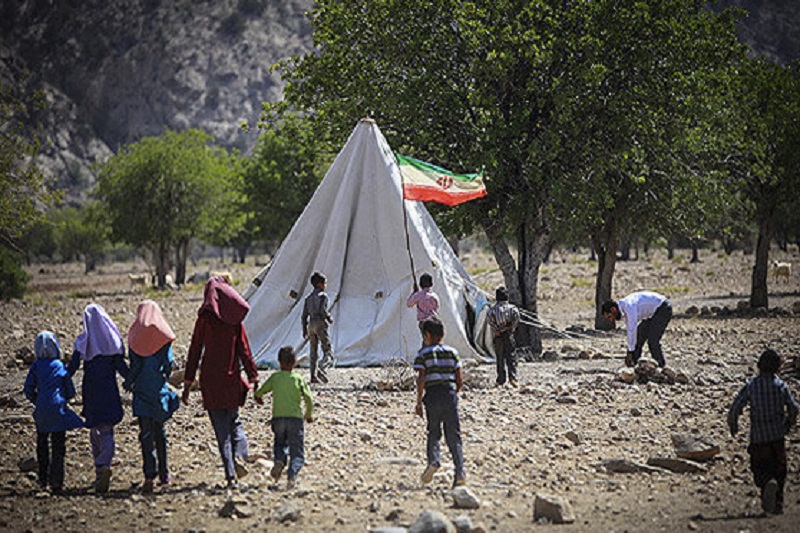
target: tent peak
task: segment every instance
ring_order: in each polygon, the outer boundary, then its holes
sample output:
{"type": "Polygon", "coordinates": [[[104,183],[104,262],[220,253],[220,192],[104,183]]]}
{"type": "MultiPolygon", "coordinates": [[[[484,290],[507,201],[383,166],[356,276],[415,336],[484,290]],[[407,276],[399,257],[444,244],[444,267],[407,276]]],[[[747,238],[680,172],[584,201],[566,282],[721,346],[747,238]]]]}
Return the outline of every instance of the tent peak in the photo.
{"type": "Polygon", "coordinates": [[[363,117],[365,118],[360,119],[359,123],[371,124],[375,124],[375,120],[371,118],[367,117],[363,117]]]}

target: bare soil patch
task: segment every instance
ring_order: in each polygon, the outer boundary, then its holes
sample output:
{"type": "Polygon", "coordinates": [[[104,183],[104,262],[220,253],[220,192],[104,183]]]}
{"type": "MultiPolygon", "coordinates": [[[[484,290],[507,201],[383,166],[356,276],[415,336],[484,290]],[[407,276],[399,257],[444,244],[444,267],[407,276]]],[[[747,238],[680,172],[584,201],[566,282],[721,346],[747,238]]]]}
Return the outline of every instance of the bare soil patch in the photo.
{"type": "MultiPolygon", "coordinates": [[[[528,531],[555,527],[533,522],[533,503],[538,491],[554,492],[570,500],[577,520],[565,529],[588,531],[643,531],[683,529],[717,531],[796,531],[800,513],[800,434],[796,428],[787,439],[789,462],[785,515],[763,518],[748,468],[746,416],[738,437],[729,437],[724,419],[731,399],[754,369],[758,353],[769,345],[787,358],[800,355],[800,317],[790,312],[754,315],[719,313],[724,306],[734,310],[749,291],[752,256],[703,253],[701,263],[689,264],[685,253],[671,262],[659,251],[647,259],[619,263],[615,284],[617,297],[642,287],[659,291],[671,297],[676,313],[664,339],[667,364],[691,378],[689,384],[624,384],[615,380],[625,350],[623,333],[567,339],[548,334],[544,349],[556,353],[555,360],[522,363],[520,388],[493,388],[494,369],[490,364],[467,369],[472,385],[462,394],[460,408],[469,487],[481,502],[478,510],[455,509],[450,493],[451,467],[445,465],[428,486],[418,480],[424,465],[424,422],[413,414],[414,392],[378,392],[372,384],[397,373],[385,368],[333,369],[330,383],[314,389],[318,420],[306,426],[306,462],[297,488],[273,487],[268,475],[272,441],[268,408],[249,401],[241,411],[253,454],[262,455],[234,495],[216,486],[224,479],[213,433],[198,394],[168,422],[169,456],[174,485],[150,497],[138,493],[142,477],[137,425],[128,405],[125,419],[116,428],[117,448],[111,492],[96,496],[92,490],[93,468],[86,429],[67,434],[66,495],[56,497],[38,490],[34,474],[21,472],[17,461],[35,455],[35,431],[30,406],[21,392],[27,368],[19,359],[41,329],[56,331],[67,353],[80,330],[82,309],[93,300],[104,306],[123,332],[128,330],[137,303],[146,296],[158,300],[177,335],[176,356],[185,357],[202,289],[199,285],[162,293],[131,286],[127,274],[145,270],[136,264],[102,266],[98,272],[83,276],[81,265],[32,266],[33,290],[24,300],[0,303],[0,448],[0,528],[14,531],[122,529],[219,530],[288,527],[306,531],[365,531],[371,528],[410,525],[423,509],[436,509],[452,519],[464,515],[486,531],[528,531]],[[675,457],[670,435],[684,432],[712,440],[722,452],[696,473],[612,473],[602,464],[617,458],[643,464],[651,457],[675,457]],[[238,518],[222,518],[218,512],[231,497],[242,512],[238,518]],[[685,313],[691,306],[710,310],[707,315],[685,313]],[[584,359],[580,351],[607,356],[584,359]]],[[[584,254],[556,253],[540,274],[540,316],[560,330],[575,325],[592,329],[594,264],[584,254]]],[[[795,264],[790,281],[771,285],[771,306],[789,310],[800,297],[800,260],[796,251],[775,257],[795,264]]],[[[482,287],[491,292],[503,279],[490,255],[472,249],[461,257],[482,287]]],[[[231,270],[242,292],[260,267],[249,265],[206,265],[197,268],[231,270]]],[[[800,380],[785,378],[796,397],[800,396],[800,380]]]]}

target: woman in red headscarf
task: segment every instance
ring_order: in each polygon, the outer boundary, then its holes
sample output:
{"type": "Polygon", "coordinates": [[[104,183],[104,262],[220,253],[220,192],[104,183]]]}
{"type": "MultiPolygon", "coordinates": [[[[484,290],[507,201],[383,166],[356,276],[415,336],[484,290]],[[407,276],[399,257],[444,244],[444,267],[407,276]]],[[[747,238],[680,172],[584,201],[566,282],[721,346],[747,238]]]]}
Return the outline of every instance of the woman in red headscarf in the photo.
{"type": "Polygon", "coordinates": [[[247,471],[236,459],[248,458],[248,445],[243,426],[239,418],[238,409],[244,402],[249,389],[258,385],[258,375],[242,321],[249,310],[249,305],[223,277],[212,277],[205,286],[204,301],[199,310],[189,350],[182,399],[187,405],[191,386],[200,367],[200,385],[204,407],[208,412],[218,443],[228,485],[234,485],[237,479],[246,475],[247,471]],[[243,368],[248,379],[244,380],[240,375],[243,368]]]}

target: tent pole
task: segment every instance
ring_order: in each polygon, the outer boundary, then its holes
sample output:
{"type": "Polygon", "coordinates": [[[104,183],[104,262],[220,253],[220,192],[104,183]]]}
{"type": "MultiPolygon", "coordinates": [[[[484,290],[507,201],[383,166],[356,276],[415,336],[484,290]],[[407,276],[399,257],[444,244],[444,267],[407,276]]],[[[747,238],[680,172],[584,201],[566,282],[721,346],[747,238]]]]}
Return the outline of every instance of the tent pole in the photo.
{"type": "MultiPolygon", "coordinates": [[[[402,171],[399,170],[399,163],[398,165],[398,170],[400,174],[401,182],[401,198],[403,214],[403,218],[405,235],[407,252],[409,257],[412,277],[415,287],[417,286],[417,282],[413,257],[410,248],[410,239],[408,229],[408,220],[404,188],[404,177],[402,171]]],[[[397,165],[397,161],[395,157],[395,162],[397,165]]]]}

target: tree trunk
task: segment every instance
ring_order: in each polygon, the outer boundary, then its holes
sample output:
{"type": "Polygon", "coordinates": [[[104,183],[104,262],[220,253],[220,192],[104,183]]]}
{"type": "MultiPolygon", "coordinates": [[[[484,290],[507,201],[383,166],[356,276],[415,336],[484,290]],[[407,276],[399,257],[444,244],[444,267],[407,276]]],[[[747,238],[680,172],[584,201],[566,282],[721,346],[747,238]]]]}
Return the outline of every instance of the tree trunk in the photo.
{"type": "Polygon", "coordinates": [[[691,245],[692,253],[690,263],[700,263],[699,254],[699,248],[697,242],[694,240],[691,241],[691,245]]]}
{"type": "Polygon", "coordinates": [[[166,286],[166,278],[169,268],[169,246],[165,243],[160,243],[154,253],[154,258],[156,274],[156,283],[157,287],[162,288],[166,286]]]}
{"type": "Polygon", "coordinates": [[[458,257],[460,253],[460,242],[459,238],[457,236],[453,237],[447,237],[447,240],[450,245],[452,249],[454,254],[458,257]]]}
{"type": "Polygon", "coordinates": [[[188,239],[181,239],[176,247],[175,281],[176,285],[184,285],[186,278],[186,264],[188,256],[190,240],[188,239]]]}
{"type": "Polygon", "coordinates": [[[769,250],[773,229],[773,220],[771,215],[760,217],[759,224],[759,232],[756,246],[754,267],[753,268],[750,301],[751,308],[768,307],[768,289],[767,285],[768,271],[769,250]]]}
{"type": "MultiPolygon", "coordinates": [[[[538,273],[544,257],[551,243],[551,232],[542,230],[531,230],[528,224],[521,224],[517,229],[519,267],[512,256],[502,228],[491,220],[485,219],[484,229],[497,262],[503,274],[506,287],[509,291],[510,302],[534,314],[538,313],[537,297],[538,287],[538,273]]],[[[521,325],[518,330],[517,339],[520,346],[530,346],[533,356],[541,355],[542,347],[541,332],[536,328],[521,325]]]]}
{"type": "Polygon", "coordinates": [[[616,222],[611,221],[593,237],[593,243],[598,256],[595,292],[595,299],[596,311],[594,328],[600,330],[606,331],[614,329],[614,323],[602,315],[601,307],[604,302],[611,299],[613,290],[613,278],[619,244],[619,237],[616,222]]]}

